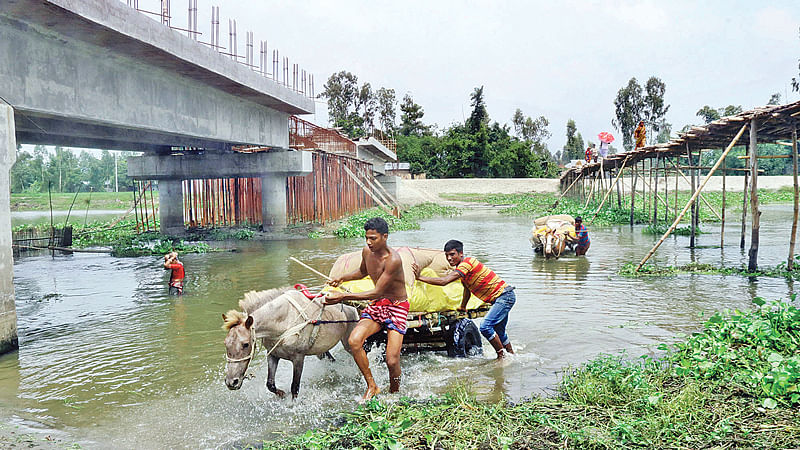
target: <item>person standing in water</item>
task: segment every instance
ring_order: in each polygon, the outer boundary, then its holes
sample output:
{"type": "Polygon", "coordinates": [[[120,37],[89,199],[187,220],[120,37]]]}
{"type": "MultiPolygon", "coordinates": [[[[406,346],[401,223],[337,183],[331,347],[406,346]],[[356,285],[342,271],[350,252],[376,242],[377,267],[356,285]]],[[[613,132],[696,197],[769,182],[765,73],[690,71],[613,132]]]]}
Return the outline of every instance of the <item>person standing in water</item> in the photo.
{"type": "Polygon", "coordinates": [[[456,240],[450,240],[444,245],[445,255],[449,264],[456,269],[442,277],[428,277],[420,275],[420,268],[416,263],[412,263],[416,279],[432,285],[443,286],[455,281],[460,280],[464,288],[464,295],[458,311],[466,311],[467,304],[472,294],[487,303],[492,305],[490,310],[484,318],[479,331],[489,342],[496,352],[498,360],[505,358],[506,352],[514,354],[510,339],[506,333],[509,313],[516,301],[514,287],[509,285],[490,269],[473,257],[464,257],[463,250],[463,243],[456,240]]]}
{"type": "Polygon", "coordinates": [[[399,392],[401,374],[400,355],[403,339],[407,329],[407,319],[410,306],[408,301],[402,262],[398,253],[387,245],[388,233],[388,223],[382,218],[376,217],[368,220],[364,225],[366,244],[362,251],[362,259],[360,267],[353,272],[329,281],[330,285],[335,287],[346,281],[359,280],[369,275],[375,285],[373,289],[359,293],[349,293],[332,291],[326,294],[325,305],[335,304],[347,300],[370,300],[369,305],[362,311],[360,320],[350,335],[348,341],[353,357],[365,380],[367,387],[361,401],[367,401],[380,392],[371,372],[368,358],[363,346],[367,338],[385,328],[387,332],[385,357],[390,379],[390,392],[399,392]]]}
{"type": "Polygon", "coordinates": [[[179,295],[183,294],[183,283],[185,276],[184,266],[183,263],[179,261],[177,252],[171,252],[164,256],[164,269],[172,269],[169,285],[169,295],[179,295]]]}

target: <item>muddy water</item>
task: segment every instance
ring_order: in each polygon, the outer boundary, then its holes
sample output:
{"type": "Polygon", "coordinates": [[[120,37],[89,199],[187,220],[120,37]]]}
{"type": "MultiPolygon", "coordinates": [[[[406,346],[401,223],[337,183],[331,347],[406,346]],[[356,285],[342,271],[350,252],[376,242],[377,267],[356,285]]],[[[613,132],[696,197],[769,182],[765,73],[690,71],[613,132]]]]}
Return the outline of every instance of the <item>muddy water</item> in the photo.
{"type": "MultiPolygon", "coordinates": [[[[361,376],[344,350],[335,348],[336,363],[307,359],[299,401],[279,400],[265,390],[266,363],[261,355],[252,365],[255,376],[240,391],[230,392],[223,385],[224,352],[220,313],[235,307],[243,292],[300,282],[317,286],[321,280],[286,259],[292,255],[326,272],[337,255],[360,247],[360,238],[237,243],[238,252],[183,256],[187,271],[187,293],[181,297],[166,296],[166,275],[157,258],[114,258],[103,255],[80,254],[68,257],[30,257],[14,264],[20,351],[0,358],[0,419],[25,431],[39,432],[93,448],[228,447],[297,432],[326,423],[340,411],[351,408],[362,391],[361,376]]],[[[626,351],[633,357],[653,350],[657,344],[698,328],[703,313],[748,306],[755,295],[770,299],[786,298],[795,288],[783,279],[689,275],[658,279],[629,279],[614,274],[623,262],[641,259],[656,239],[629,227],[590,228],[592,245],[588,256],[547,261],[533,255],[528,242],[529,220],[498,215],[494,210],[471,211],[458,218],[426,221],[422,230],[391,234],[391,244],[439,248],[450,237],[464,240],[467,253],[476,256],[517,288],[517,300],[508,328],[519,355],[501,367],[482,357],[455,361],[437,353],[403,356],[403,394],[421,399],[459,383],[470,383],[485,399],[516,399],[551,390],[562,368],[604,352],[626,351]]],[[[733,224],[726,231],[729,244],[721,251],[717,226],[699,238],[700,249],[689,251],[687,237],[668,238],[654,259],[661,264],[679,264],[693,261],[739,265],[747,256],[738,247],[738,226],[733,224]]],[[[760,263],[773,266],[785,258],[792,208],[773,205],[763,212],[760,263]]],[[[290,365],[282,361],[277,378],[277,385],[287,390],[291,379],[290,365]]],[[[386,369],[373,360],[377,379],[387,383],[386,369]]]]}

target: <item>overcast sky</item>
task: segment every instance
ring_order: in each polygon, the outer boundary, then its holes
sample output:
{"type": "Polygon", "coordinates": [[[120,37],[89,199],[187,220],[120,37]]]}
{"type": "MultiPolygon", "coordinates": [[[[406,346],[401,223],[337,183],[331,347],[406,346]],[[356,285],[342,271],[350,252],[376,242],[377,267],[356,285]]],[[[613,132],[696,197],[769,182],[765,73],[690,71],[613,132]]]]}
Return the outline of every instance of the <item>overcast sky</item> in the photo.
{"type": "MultiPolygon", "coordinates": [[[[598,132],[611,130],[616,92],[633,76],[643,84],[652,75],[666,82],[667,119],[677,131],[685,124],[701,122],[694,114],[702,106],[742,105],[745,109],[766,104],[772,93],[781,92],[784,103],[800,99],[797,93],[791,93],[790,79],[798,76],[800,6],[797,1],[704,1],[615,1],[347,1],[198,0],[201,39],[208,40],[211,5],[220,6],[222,44],[228,46],[228,18],[237,19],[240,54],[244,52],[245,31],[254,31],[256,43],[261,39],[315,75],[318,94],[329,74],[346,69],[373,86],[395,88],[399,100],[407,92],[425,109],[424,121],[444,127],[469,115],[469,95],[475,87],[483,84],[490,118],[507,124],[516,108],[531,116],[545,115],[550,121],[550,149],[554,152],[564,145],[566,120],[573,118],[584,138],[595,139],[598,132]]],[[[186,0],[172,0],[173,26],[186,27],[186,0]]],[[[325,103],[317,103],[316,123],[327,125],[325,103]]],[[[139,6],[158,11],[159,0],[139,0],[139,6]]]]}

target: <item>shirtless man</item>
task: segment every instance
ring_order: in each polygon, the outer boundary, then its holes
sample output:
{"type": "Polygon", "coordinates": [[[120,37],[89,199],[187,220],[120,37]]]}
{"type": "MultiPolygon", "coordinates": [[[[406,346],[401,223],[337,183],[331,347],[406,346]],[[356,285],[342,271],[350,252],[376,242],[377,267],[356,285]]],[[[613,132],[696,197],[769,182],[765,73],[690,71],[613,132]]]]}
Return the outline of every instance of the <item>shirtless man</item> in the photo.
{"type": "Polygon", "coordinates": [[[407,325],[407,316],[410,306],[408,301],[401,258],[398,253],[387,245],[388,233],[388,225],[384,219],[377,217],[368,220],[364,225],[366,245],[362,252],[362,262],[359,269],[328,282],[333,286],[339,286],[342,282],[361,279],[369,275],[375,284],[374,289],[359,293],[329,292],[326,296],[325,304],[335,304],[345,300],[371,300],[370,304],[362,311],[360,320],[349,337],[349,344],[353,357],[367,384],[367,389],[361,401],[367,401],[381,391],[373,379],[369,365],[369,361],[363,346],[367,338],[386,327],[387,331],[386,353],[385,358],[390,378],[390,393],[399,391],[401,373],[400,360],[400,352],[407,325]]]}

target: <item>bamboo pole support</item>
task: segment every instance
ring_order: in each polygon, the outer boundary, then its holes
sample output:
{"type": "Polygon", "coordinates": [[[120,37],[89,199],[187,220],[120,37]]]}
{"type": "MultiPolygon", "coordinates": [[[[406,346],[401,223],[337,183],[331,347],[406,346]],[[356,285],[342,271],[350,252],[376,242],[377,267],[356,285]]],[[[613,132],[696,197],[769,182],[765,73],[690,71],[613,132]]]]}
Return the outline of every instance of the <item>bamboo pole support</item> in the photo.
{"type": "Polygon", "coordinates": [[[723,159],[722,184],[722,197],[721,214],[720,237],[720,249],[724,248],[725,219],[726,205],[726,174],[727,170],[725,170],[727,167],[726,159],[723,159]]]}
{"type": "Polygon", "coordinates": [[[793,178],[794,197],[793,200],[793,220],[790,240],[789,253],[787,263],[787,269],[791,271],[794,266],[794,253],[796,240],[796,236],[798,224],[798,216],[800,212],[799,206],[800,194],[798,188],[798,167],[797,128],[796,123],[792,123],[792,148],[793,178]]]}
{"type": "Polygon", "coordinates": [[[636,190],[636,183],[639,177],[638,175],[638,171],[635,165],[634,166],[632,180],[631,192],[630,213],[630,226],[633,227],[634,223],[635,202],[636,190]]]}
{"type": "Polygon", "coordinates": [[[590,181],[590,190],[589,195],[586,196],[586,201],[584,205],[584,209],[588,207],[589,202],[590,202],[594,195],[596,184],[597,183],[590,181]]]}
{"type": "Polygon", "coordinates": [[[652,220],[653,226],[657,226],[658,222],[658,200],[660,197],[658,193],[658,176],[659,156],[656,152],[656,171],[654,175],[653,190],[654,194],[653,209],[653,213],[652,220]]]}
{"type": "Polygon", "coordinates": [[[681,212],[675,219],[673,223],[660,239],[642,260],[637,267],[635,271],[639,271],[641,268],[660,246],[667,237],[672,233],[688,210],[693,202],[694,203],[702,190],[713,174],[721,163],[722,159],[726,157],[729,152],[734,146],[741,136],[747,127],[745,123],[725,150],[720,158],[712,168],[699,187],[694,193],[681,212]]]}
{"type": "MultiPolygon", "coordinates": [[[[690,243],[689,248],[695,248],[696,244],[696,225],[697,227],[696,218],[697,206],[695,202],[692,202],[691,207],[691,212],[690,223],[691,221],[690,243]]],[[[693,170],[690,174],[691,182],[691,190],[694,198],[695,191],[697,193],[696,184],[695,173],[693,170]]],[[[689,161],[689,165],[692,165],[692,156],[688,142],[686,144],[687,153],[689,161]]]]}
{"type": "MultiPolygon", "coordinates": [[[[745,245],[746,223],[747,206],[748,192],[748,182],[749,172],[745,172],[743,179],[742,210],[741,228],[740,245],[740,249],[744,249],[745,245]]],[[[749,146],[746,147],[746,152],[749,153],[749,146]]]]}
{"type": "Polygon", "coordinates": [[[583,175],[583,172],[576,177],[564,192],[562,192],[553,205],[551,205],[549,209],[551,210],[555,209],[560,201],[570,190],[583,175]]]}
{"type": "Polygon", "coordinates": [[[608,196],[614,188],[618,181],[620,176],[624,173],[624,170],[629,158],[630,157],[626,156],[625,160],[624,160],[619,172],[616,176],[612,184],[606,192],[601,203],[591,219],[590,224],[591,224],[599,213],[606,200],[608,196]]]}
{"type": "Polygon", "coordinates": [[[758,164],[757,133],[758,123],[756,117],[750,120],[750,144],[751,150],[750,154],[751,182],[750,197],[751,219],[751,245],[748,254],[748,268],[749,272],[755,272],[757,269],[757,261],[759,245],[760,217],[758,193],[758,164]]]}
{"type": "MultiPolygon", "coordinates": [[[[673,217],[677,217],[678,213],[678,200],[679,182],[678,175],[679,169],[678,171],[676,167],[675,183],[674,196],[673,210],[674,209],[673,213],[673,217]]],[[[675,166],[675,158],[674,158],[670,160],[670,161],[673,166],[675,166]]]]}
{"type": "MultiPolygon", "coordinates": [[[[677,200],[678,182],[677,178],[678,174],[688,183],[691,184],[691,180],[685,175],[675,163],[674,161],[670,161],[676,171],[676,176],[675,201],[676,215],[677,213],[677,200]]],[[[721,216],[706,199],[702,194],[699,198],[709,209],[717,218],[721,220],[721,216]]]]}

